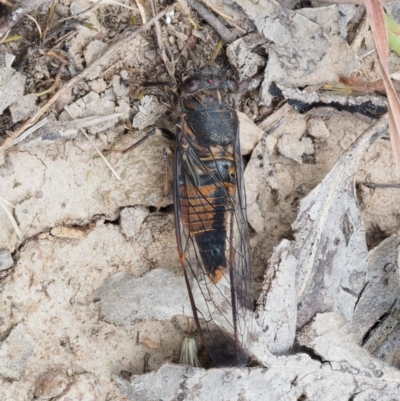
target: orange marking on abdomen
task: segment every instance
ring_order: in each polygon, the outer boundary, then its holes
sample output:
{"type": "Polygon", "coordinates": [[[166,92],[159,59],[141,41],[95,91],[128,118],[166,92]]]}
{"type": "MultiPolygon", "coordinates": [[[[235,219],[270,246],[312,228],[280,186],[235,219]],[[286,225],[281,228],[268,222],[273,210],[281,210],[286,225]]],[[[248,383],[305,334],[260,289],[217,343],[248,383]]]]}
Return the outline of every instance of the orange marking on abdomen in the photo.
{"type": "MultiPolygon", "coordinates": [[[[182,216],[184,226],[188,228],[191,235],[195,236],[197,234],[215,230],[214,223],[219,222],[225,225],[228,210],[230,210],[227,197],[217,196],[216,198],[215,194],[218,189],[217,185],[208,185],[197,187],[192,186],[194,185],[187,185],[181,192],[181,194],[186,194],[186,197],[182,197],[181,201],[182,207],[182,216]]],[[[234,192],[234,185],[226,183],[228,193],[234,192]]]]}

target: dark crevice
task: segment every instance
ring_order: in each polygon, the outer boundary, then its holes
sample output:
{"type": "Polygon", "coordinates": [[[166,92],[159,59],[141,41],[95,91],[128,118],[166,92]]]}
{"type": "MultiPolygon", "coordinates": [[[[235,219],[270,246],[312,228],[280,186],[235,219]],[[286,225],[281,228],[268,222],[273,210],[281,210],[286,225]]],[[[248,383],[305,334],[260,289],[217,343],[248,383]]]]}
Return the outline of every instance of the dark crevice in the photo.
{"type": "Polygon", "coordinates": [[[114,225],[119,226],[120,224],[120,217],[117,218],[113,220],[104,220],[104,224],[114,225]]]}
{"type": "Polygon", "coordinates": [[[358,304],[362,296],[362,295],[366,288],[369,283],[369,281],[367,281],[364,285],[360,293],[359,292],[358,298],[353,309],[353,313],[355,311],[358,304]]]}
{"type": "Polygon", "coordinates": [[[310,358],[319,362],[322,364],[326,363],[330,363],[329,362],[325,360],[310,347],[296,343],[293,346],[291,354],[303,353],[309,356],[310,358]]]}
{"type": "Polygon", "coordinates": [[[363,337],[361,342],[361,346],[364,346],[370,338],[376,329],[381,326],[381,325],[391,313],[392,309],[397,301],[397,297],[388,310],[388,311],[383,314],[371,327],[366,333],[363,337]]]}

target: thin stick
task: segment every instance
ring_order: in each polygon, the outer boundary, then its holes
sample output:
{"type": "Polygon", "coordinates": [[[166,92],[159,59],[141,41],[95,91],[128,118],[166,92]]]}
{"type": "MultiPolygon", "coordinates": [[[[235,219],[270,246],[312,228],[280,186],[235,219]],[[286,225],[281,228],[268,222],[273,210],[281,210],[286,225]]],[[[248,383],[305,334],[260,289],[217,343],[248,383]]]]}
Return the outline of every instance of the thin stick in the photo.
{"type": "Polygon", "coordinates": [[[4,150],[12,141],[35,123],[58,99],[58,98],[66,93],[75,86],[95,69],[104,63],[122,48],[131,40],[139,34],[148,29],[153,23],[161,18],[169,11],[176,6],[176,3],[165,9],[133,32],[130,27],[112,44],[109,47],[100,57],[84,70],[75,76],[39,109],[36,115],[27,120],[20,128],[12,133],[10,137],[6,139],[0,147],[0,152],[4,150]]]}
{"type": "Polygon", "coordinates": [[[259,123],[258,122],[257,126],[265,131],[269,129],[274,125],[287,113],[294,109],[287,103],[285,103],[282,107],[277,110],[272,114],[268,117],[259,123]]]}
{"type": "MultiPolygon", "coordinates": [[[[10,207],[15,210],[16,208],[16,206],[15,206],[4,198],[0,196],[0,200],[10,207]]],[[[32,220],[33,220],[33,217],[26,213],[22,211],[20,212],[23,214],[32,220]]]]}
{"type": "Polygon", "coordinates": [[[189,5],[199,13],[204,20],[206,20],[209,25],[215,30],[224,42],[228,43],[232,42],[238,37],[234,34],[221,23],[215,15],[210,12],[205,6],[196,0],[188,0],[189,5]]]}
{"type": "Polygon", "coordinates": [[[14,6],[14,4],[13,4],[7,0],[0,0],[0,4],[1,3],[11,8],[15,7],[14,6]]]}
{"type": "Polygon", "coordinates": [[[16,138],[11,142],[8,145],[4,150],[6,150],[10,148],[23,140],[43,126],[47,124],[49,121],[49,119],[47,117],[28,129],[22,134],[17,138],[16,138]]]}
{"type": "Polygon", "coordinates": [[[36,26],[38,30],[40,39],[42,39],[42,32],[41,28],[36,19],[31,16],[28,14],[25,15],[29,18],[29,19],[33,21],[36,26]]]}
{"type": "Polygon", "coordinates": [[[22,234],[14,217],[8,209],[2,197],[0,197],[0,206],[3,210],[9,219],[17,235],[22,242],[23,238],[22,234]]]}
{"type": "Polygon", "coordinates": [[[362,184],[367,187],[373,189],[377,189],[382,188],[380,189],[387,188],[400,188],[400,184],[377,184],[365,182],[362,183],[362,184]]]}
{"type": "MultiPolygon", "coordinates": [[[[79,129],[84,135],[87,139],[92,145],[108,167],[114,175],[119,181],[123,181],[111,165],[92,140],[82,128],[79,128],[79,129]]],[[[67,106],[64,108],[65,110],[74,121],[75,119],[71,113],[68,108],[68,106],[67,106]]]]}

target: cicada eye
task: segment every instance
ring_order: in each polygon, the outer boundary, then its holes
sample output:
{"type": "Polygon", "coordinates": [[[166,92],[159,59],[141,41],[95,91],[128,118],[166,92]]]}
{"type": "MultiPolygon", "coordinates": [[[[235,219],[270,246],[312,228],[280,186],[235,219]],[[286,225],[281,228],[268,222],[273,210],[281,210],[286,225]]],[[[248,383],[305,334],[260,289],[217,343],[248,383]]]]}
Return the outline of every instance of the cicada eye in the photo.
{"type": "Polygon", "coordinates": [[[239,83],[236,81],[237,80],[231,77],[228,77],[227,80],[227,85],[229,89],[233,92],[237,92],[239,89],[239,83]]]}
{"type": "Polygon", "coordinates": [[[199,88],[201,84],[201,80],[200,78],[196,76],[192,76],[192,77],[187,78],[182,84],[181,88],[183,92],[190,93],[195,91],[199,88]]]}

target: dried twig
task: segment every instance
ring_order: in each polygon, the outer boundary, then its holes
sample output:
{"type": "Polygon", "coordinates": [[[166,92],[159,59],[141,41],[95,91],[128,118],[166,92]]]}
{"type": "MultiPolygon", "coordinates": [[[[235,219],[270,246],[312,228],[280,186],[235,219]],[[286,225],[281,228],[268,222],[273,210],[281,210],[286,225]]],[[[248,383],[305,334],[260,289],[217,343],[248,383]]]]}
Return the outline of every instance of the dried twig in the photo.
{"type": "Polygon", "coordinates": [[[42,31],[40,26],[36,19],[34,18],[28,14],[26,14],[27,17],[32,21],[33,21],[36,26],[38,30],[40,39],[42,39],[42,31]]]}
{"type": "Polygon", "coordinates": [[[210,12],[205,6],[196,0],[188,0],[188,4],[200,14],[202,18],[207,21],[207,22],[218,34],[224,42],[228,43],[232,42],[238,37],[234,34],[221,23],[215,15],[210,12]]]}
{"type": "Polygon", "coordinates": [[[362,183],[362,184],[367,187],[373,189],[381,189],[392,188],[396,188],[396,189],[400,188],[400,184],[377,184],[365,182],[362,183]]]}
{"type": "Polygon", "coordinates": [[[133,31],[131,28],[127,29],[103,54],[84,70],[75,76],[41,107],[35,115],[29,119],[18,129],[12,133],[10,137],[6,139],[0,147],[0,151],[4,151],[9,145],[13,141],[27,129],[33,125],[58,99],[58,98],[66,93],[76,85],[96,68],[104,63],[115,54],[137,35],[146,30],[156,21],[162,17],[176,5],[174,4],[165,9],[140,27],[133,31]]]}
{"type": "Polygon", "coordinates": [[[4,150],[6,150],[10,148],[20,142],[26,138],[34,132],[45,125],[49,122],[48,118],[44,118],[44,119],[40,121],[36,124],[28,129],[21,135],[17,138],[16,138],[6,146],[4,150]]]}
{"type": "Polygon", "coordinates": [[[8,7],[13,8],[14,6],[14,4],[13,4],[7,0],[0,0],[0,4],[1,3],[7,6],[8,7]]]}
{"type": "Polygon", "coordinates": [[[390,78],[389,67],[389,57],[388,34],[384,12],[382,4],[377,0],[366,0],[365,3],[367,14],[371,22],[371,28],[377,53],[383,81],[386,90],[388,101],[388,109],[390,138],[394,156],[394,159],[399,170],[400,168],[400,100],[397,94],[393,83],[390,78]]]}
{"type": "Polygon", "coordinates": [[[61,63],[59,70],[57,74],[51,87],[42,92],[38,93],[37,94],[38,97],[51,93],[53,93],[55,89],[59,87],[61,83],[61,75],[65,66],[67,65],[67,61],[62,57],[53,51],[49,51],[46,55],[51,56],[57,58],[61,63]]]}
{"type": "Polygon", "coordinates": [[[4,199],[5,198],[0,197],[0,208],[2,208],[4,212],[7,216],[11,223],[17,235],[22,242],[23,238],[23,237],[18,225],[14,217],[10,211],[9,211],[7,205],[8,207],[9,202],[4,199]]]}
{"type": "MultiPolygon", "coordinates": [[[[167,42],[164,44],[161,28],[159,21],[155,21],[155,30],[161,57],[164,63],[169,74],[174,81],[175,79],[175,67],[172,61],[172,53],[167,42]],[[167,51],[169,55],[168,58],[167,51]]],[[[150,1],[153,15],[157,14],[155,6],[154,1],[150,1]]]]}
{"type": "Polygon", "coordinates": [[[269,130],[269,129],[277,123],[283,116],[291,110],[293,110],[292,106],[291,106],[287,103],[285,103],[282,107],[275,111],[275,112],[259,123],[258,122],[257,126],[265,131],[269,130]]]}

